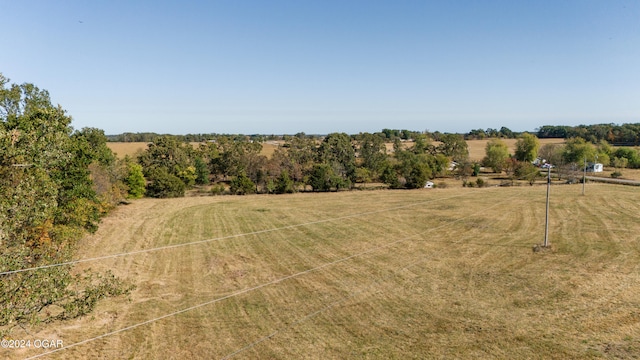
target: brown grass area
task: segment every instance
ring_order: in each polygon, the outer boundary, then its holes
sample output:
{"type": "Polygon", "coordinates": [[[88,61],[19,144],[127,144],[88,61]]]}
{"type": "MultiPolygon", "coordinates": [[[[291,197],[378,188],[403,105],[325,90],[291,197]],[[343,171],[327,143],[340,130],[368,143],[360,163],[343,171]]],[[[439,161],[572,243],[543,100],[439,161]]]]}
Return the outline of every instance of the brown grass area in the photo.
{"type": "MultiPolygon", "coordinates": [[[[471,161],[479,161],[483,159],[486,155],[485,151],[486,145],[491,139],[486,139],[482,140],[468,140],[467,142],[469,149],[469,153],[471,161]]],[[[564,144],[565,140],[563,139],[539,139],[540,145],[541,147],[547,144],[556,144],[560,145],[564,144]]],[[[516,146],[515,145],[518,139],[502,139],[507,145],[511,154],[515,153],[516,146]]]]}
{"type": "Polygon", "coordinates": [[[267,143],[262,143],[262,146],[261,155],[265,156],[270,159],[275,151],[280,147],[276,143],[270,142],[265,142],[267,143]]]}
{"type": "MultiPolygon", "coordinates": [[[[629,169],[626,168],[622,169],[617,169],[622,175],[619,179],[624,179],[640,181],[640,169],[629,169]]],[[[606,167],[602,173],[589,173],[590,176],[601,176],[611,178],[611,174],[616,171],[616,169],[612,167],[606,167]]]]}
{"type": "Polygon", "coordinates": [[[136,153],[141,152],[147,149],[147,144],[149,143],[143,142],[107,142],[107,147],[115,153],[118,158],[123,158],[126,156],[135,157],[136,153]]]}
{"type": "MultiPolygon", "coordinates": [[[[107,145],[117,156],[119,158],[123,158],[127,156],[134,157],[138,151],[139,152],[146,150],[148,143],[144,142],[108,142],[107,145]]],[[[263,155],[270,158],[278,147],[279,146],[274,144],[268,143],[262,143],[263,147],[261,153],[263,155]]],[[[200,143],[195,142],[190,144],[195,147],[193,148],[199,147],[200,143]]]]}
{"type": "MultiPolygon", "coordinates": [[[[469,152],[469,156],[472,161],[481,161],[486,155],[485,151],[486,145],[491,139],[486,139],[482,140],[466,140],[468,146],[469,152]]],[[[540,143],[540,147],[546,144],[556,144],[560,145],[565,143],[564,139],[539,139],[540,143]]],[[[511,154],[515,153],[516,143],[518,139],[502,139],[507,145],[511,154]]],[[[393,143],[386,143],[386,149],[388,153],[393,153],[393,143]]],[[[413,144],[412,140],[407,142],[403,142],[403,148],[410,148],[413,144]]],[[[432,142],[436,146],[440,144],[439,142],[432,142]]]]}
{"type": "MultiPolygon", "coordinates": [[[[554,186],[552,190],[550,238],[552,251],[534,253],[531,246],[542,241],[544,228],[545,186],[481,189],[446,189],[403,191],[374,191],[276,196],[206,197],[164,200],[142,199],[120,208],[104,220],[98,232],[84,239],[79,256],[85,258],[209,239],[214,241],[82,264],[75,269],[111,270],[139,286],[129,299],[112,299],[101,302],[93,315],[61,323],[31,327],[29,335],[17,329],[12,336],[18,339],[59,338],[67,346],[202,304],[197,308],[48,355],[51,359],[117,358],[220,358],[239,352],[236,358],[560,358],[633,357],[640,353],[640,224],[637,220],[640,194],[634,187],[590,184],[589,197],[580,196],[580,186],[554,186]],[[260,234],[238,236],[259,230],[260,234]]],[[[2,350],[0,357],[20,358],[45,352],[41,349],[24,351],[2,350]]]]}

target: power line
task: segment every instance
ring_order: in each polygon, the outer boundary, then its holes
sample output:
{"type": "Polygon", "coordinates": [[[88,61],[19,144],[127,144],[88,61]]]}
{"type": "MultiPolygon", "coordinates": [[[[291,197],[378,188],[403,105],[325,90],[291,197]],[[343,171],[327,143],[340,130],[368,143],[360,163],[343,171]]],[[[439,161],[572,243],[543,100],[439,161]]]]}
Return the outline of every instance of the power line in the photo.
{"type": "Polygon", "coordinates": [[[43,356],[52,354],[64,350],[75,347],[130,330],[171,317],[181,314],[209,305],[272,285],[313,272],[347,261],[351,259],[377,251],[426,233],[440,229],[451,224],[477,215],[486,212],[486,210],[502,204],[504,202],[499,202],[482,210],[482,211],[463,217],[443,223],[442,225],[435,227],[423,232],[414,234],[368,250],[358,253],[309,269],[274,280],[263,284],[237,291],[219,298],[214,299],[209,301],[180,310],[152,319],[88,339],[27,358],[27,360],[39,358],[43,356]]]}
{"type": "Polygon", "coordinates": [[[120,253],[90,258],[76,260],[65,262],[15,270],[0,272],[0,276],[30,271],[40,270],[50,268],[108,259],[151,252],[176,248],[212,242],[261,234],[300,227],[328,222],[336,221],[395,210],[412,207],[432,202],[452,199],[467,195],[462,194],[450,197],[426,201],[379,210],[359,213],[333,218],[326,219],[304,223],[269,229],[214,238],[201,240],[179,244],[170,245],[153,248],[120,253]]]}
{"type": "MultiPolygon", "coordinates": [[[[372,284],[362,289],[340,299],[336,300],[320,309],[313,312],[292,323],[287,326],[277,330],[227,355],[222,358],[224,360],[229,359],[240,353],[250,349],[265,341],[269,340],[278,334],[294,327],[319,314],[331,309],[344,302],[359,295],[382,281],[403,270],[407,269],[434,257],[443,250],[439,250],[431,253],[427,256],[423,256],[418,260],[397,270],[392,274],[388,274],[387,276],[380,278],[372,284]]],[[[451,223],[458,221],[473,215],[471,215],[466,217],[449,222],[451,223]]],[[[488,208],[495,207],[505,202],[503,201],[488,208]]],[[[461,242],[461,240],[450,243],[455,244],[461,242]]],[[[442,225],[435,229],[440,228],[445,225],[442,225]]]]}

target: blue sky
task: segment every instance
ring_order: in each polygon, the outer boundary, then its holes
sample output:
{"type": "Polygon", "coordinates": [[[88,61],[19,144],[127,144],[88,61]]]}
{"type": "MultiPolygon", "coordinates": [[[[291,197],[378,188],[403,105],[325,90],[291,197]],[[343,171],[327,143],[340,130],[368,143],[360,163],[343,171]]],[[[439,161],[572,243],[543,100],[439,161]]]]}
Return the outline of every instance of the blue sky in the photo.
{"type": "Polygon", "coordinates": [[[623,0],[487,1],[305,1],[28,1],[0,0],[0,19],[3,25],[0,71],[15,83],[29,82],[50,91],[53,101],[65,108],[74,119],[74,128],[97,127],[109,134],[127,132],[280,134],[378,131],[384,128],[457,132],[506,126],[520,132],[546,125],[640,122],[640,2],[623,0]]]}

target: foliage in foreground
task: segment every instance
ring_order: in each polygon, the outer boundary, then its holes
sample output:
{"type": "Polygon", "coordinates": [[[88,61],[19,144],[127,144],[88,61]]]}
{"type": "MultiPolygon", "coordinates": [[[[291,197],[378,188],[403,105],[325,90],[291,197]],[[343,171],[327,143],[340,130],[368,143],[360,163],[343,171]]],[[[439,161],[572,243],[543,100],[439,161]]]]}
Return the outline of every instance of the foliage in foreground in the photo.
{"type": "Polygon", "coordinates": [[[116,177],[115,158],[106,145],[106,138],[101,130],[87,129],[74,132],[70,125],[71,119],[60,106],[55,107],[51,104],[48,93],[30,84],[8,86],[9,80],[0,75],[0,272],[10,272],[0,276],[0,302],[4,305],[0,313],[0,333],[7,333],[15,326],[75,317],[88,313],[100,298],[125,293],[131,290],[110,274],[102,275],[89,273],[73,277],[70,266],[61,266],[11,273],[18,270],[42,267],[71,260],[78,241],[86,231],[92,232],[96,230],[101,216],[112,206],[122,188],[111,181],[112,175],[116,177]],[[92,179],[91,168],[100,169],[99,186],[92,179]]]}

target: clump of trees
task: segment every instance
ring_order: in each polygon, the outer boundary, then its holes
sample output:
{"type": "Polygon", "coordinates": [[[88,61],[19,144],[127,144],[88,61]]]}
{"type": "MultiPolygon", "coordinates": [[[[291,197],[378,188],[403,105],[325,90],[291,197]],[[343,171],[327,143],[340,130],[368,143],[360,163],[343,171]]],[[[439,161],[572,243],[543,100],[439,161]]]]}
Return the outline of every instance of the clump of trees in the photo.
{"type": "Polygon", "coordinates": [[[537,134],[538,138],[563,138],[567,139],[576,138],[581,138],[593,144],[605,141],[616,146],[636,146],[640,145],[640,123],[619,125],[613,124],[580,125],[578,126],[552,126],[548,125],[540,127],[537,134]]]}
{"type": "Polygon", "coordinates": [[[73,130],[70,125],[71,119],[61,107],[52,105],[48,92],[30,84],[10,84],[8,79],[0,74],[0,272],[10,272],[0,275],[0,336],[9,332],[14,326],[72,318],[90,312],[100,298],[124,294],[132,289],[111,274],[97,274],[89,272],[76,276],[72,275],[70,266],[60,266],[21,272],[14,271],[66,262],[72,259],[78,241],[84,233],[95,231],[102,216],[126,195],[126,186],[120,181],[122,169],[106,145],[106,138],[100,129],[73,130]]]}
{"type": "Polygon", "coordinates": [[[451,161],[468,162],[468,147],[462,135],[452,134],[439,134],[439,145],[435,145],[427,134],[389,131],[378,133],[363,133],[352,136],[342,133],[332,133],[318,139],[300,134],[289,138],[268,158],[261,154],[262,144],[242,136],[219,136],[215,139],[200,144],[196,147],[169,136],[159,136],[149,143],[148,148],[136,158],[141,167],[146,183],[145,193],[149,197],[173,197],[184,196],[185,191],[193,186],[214,183],[212,190],[218,195],[223,192],[240,195],[258,193],[283,194],[301,190],[322,191],[338,191],[353,188],[356,183],[381,182],[392,188],[423,188],[428,180],[447,174],[451,161]],[[392,152],[387,151],[386,144],[387,136],[393,137],[395,145],[392,152]],[[401,136],[413,135],[412,142],[403,142],[401,136]]]}
{"type": "Polygon", "coordinates": [[[494,139],[499,138],[517,138],[521,134],[517,132],[514,132],[508,128],[503,126],[499,130],[497,129],[489,128],[485,130],[481,129],[475,129],[471,131],[465,135],[465,139],[470,140],[494,139]]]}
{"type": "Polygon", "coordinates": [[[583,168],[586,163],[601,163],[605,166],[613,166],[616,170],[616,177],[621,175],[619,170],[626,167],[633,168],[640,168],[640,150],[636,147],[621,146],[615,148],[606,141],[601,140],[594,144],[580,137],[568,138],[564,144],[546,144],[540,148],[538,137],[528,133],[523,133],[516,143],[515,154],[510,155],[506,143],[499,139],[493,139],[488,142],[485,148],[486,155],[482,162],[484,166],[492,168],[495,173],[505,172],[512,179],[526,179],[532,183],[538,175],[531,163],[538,158],[555,166],[557,175],[561,179],[583,168]],[[535,174],[530,176],[526,174],[535,174]]]}

